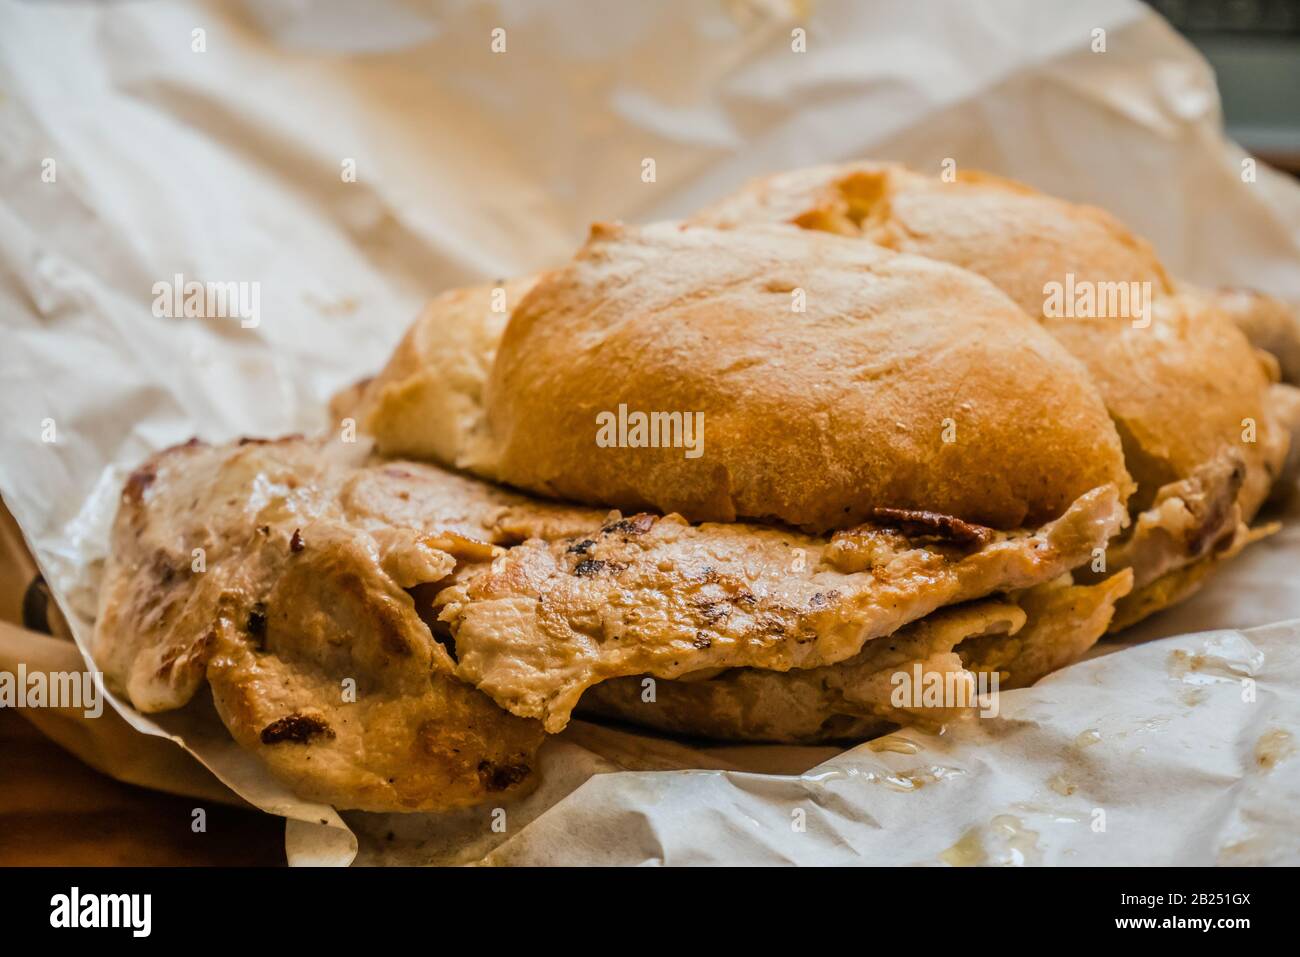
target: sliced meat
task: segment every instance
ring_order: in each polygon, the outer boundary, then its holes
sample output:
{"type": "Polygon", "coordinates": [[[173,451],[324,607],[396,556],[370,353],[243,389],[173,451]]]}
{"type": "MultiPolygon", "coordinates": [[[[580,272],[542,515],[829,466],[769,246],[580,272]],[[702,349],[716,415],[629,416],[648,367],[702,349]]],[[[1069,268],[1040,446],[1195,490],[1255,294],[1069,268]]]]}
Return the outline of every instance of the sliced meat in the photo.
{"type": "Polygon", "coordinates": [[[1116,600],[1127,591],[1132,575],[1123,572],[1100,584],[1086,587],[1057,582],[1040,585],[1013,598],[990,599],[942,609],[883,638],[868,642],[859,654],[835,665],[779,672],[747,668],[730,669],[703,680],[656,680],[643,676],[615,679],[595,686],[582,697],[580,712],[625,720],[661,730],[719,739],[811,744],[863,739],[902,725],[938,726],[957,720],[969,720],[979,711],[977,673],[998,672],[998,691],[1029,684],[1050,671],[1078,660],[1104,633],[1116,600]],[[902,708],[894,704],[900,676],[950,689],[959,697],[938,706],[902,708]]]}
{"type": "Polygon", "coordinates": [[[528,542],[443,591],[438,600],[459,654],[458,674],[516,715],[541,719],[550,733],[563,729],[583,692],[604,680],[642,674],[668,679],[711,668],[750,667],[782,671],[833,664],[857,654],[868,640],[887,634],[946,605],[1046,582],[1090,559],[1120,526],[1123,513],[1113,486],[1082,495],[1061,518],[1035,531],[994,534],[978,549],[912,545],[902,533],[868,526],[825,539],[745,524],[689,524],[672,515],[635,534],[607,528],[581,541],[528,542]]]}
{"type": "Polygon", "coordinates": [[[1188,478],[1162,486],[1152,505],[1139,514],[1126,537],[1112,545],[1107,556],[1107,566],[1133,569],[1136,587],[1141,588],[1172,570],[1201,558],[1214,550],[1223,548],[1246,529],[1237,500],[1246,469],[1238,456],[1224,454],[1194,470],[1188,478]]]}
{"type": "Polygon", "coordinates": [[[143,712],[182,707],[207,680],[219,713],[234,737],[303,797],[368,810],[427,810],[458,807],[525,790],[535,783],[535,755],[544,731],[562,728],[582,691],[603,679],[639,674],[707,680],[709,668],[821,668],[859,655],[865,643],[947,605],[1044,583],[1088,559],[1117,529],[1124,515],[1113,486],[1084,494],[1060,519],[1038,530],[968,534],[927,518],[912,537],[897,516],[827,537],[741,524],[691,526],[677,516],[623,515],[536,501],[429,466],[372,459],[367,449],[325,440],[293,439],[210,447],[192,443],[157,455],[129,479],[115,523],[93,650],[110,683],[143,712]]]}
{"type": "Polygon", "coordinates": [[[300,796],[340,806],[374,810],[440,809],[478,802],[508,791],[528,790],[535,782],[536,751],[544,736],[539,724],[505,714],[485,696],[454,677],[450,660],[415,612],[413,600],[383,569],[347,525],[314,524],[312,547],[283,565],[265,597],[266,632],[261,642],[250,642],[234,620],[222,623],[206,672],[218,711],[236,741],[256,754],[300,796]]]}
{"type": "Polygon", "coordinates": [[[370,810],[428,810],[460,806],[529,789],[535,782],[535,751],[544,736],[539,723],[511,716],[454,675],[454,662],[421,618],[408,589],[453,578],[464,566],[487,561],[517,537],[598,527],[606,513],[539,503],[427,466],[370,462],[367,448],[296,440],[215,447],[191,444],[156,455],[129,479],[115,524],[94,641],[94,656],[110,682],[144,712],[182,707],[207,679],[219,713],[232,734],[305,798],[370,810]]]}

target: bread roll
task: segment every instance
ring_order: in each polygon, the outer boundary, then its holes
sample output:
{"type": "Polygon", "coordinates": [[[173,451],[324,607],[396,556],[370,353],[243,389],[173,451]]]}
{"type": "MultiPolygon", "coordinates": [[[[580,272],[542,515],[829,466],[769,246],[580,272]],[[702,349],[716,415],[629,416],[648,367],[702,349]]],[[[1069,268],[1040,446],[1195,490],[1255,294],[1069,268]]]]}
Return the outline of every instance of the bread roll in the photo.
{"type": "Polygon", "coordinates": [[[1253,290],[1237,288],[1202,290],[1183,281],[1179,289],[1185,293],[1207,299],[1207,307],[1218,311],[1236,326],[1256,348],[1263,350],[1276,358],[1282,380],[1292,384],[1300,383],[1300,307],[1253,290]]]}
{"type": "Polygon", "coordinates": [[[979,172],[958,173],[953,183],[890,164],[860,163],[801,170],[760,180],[693,218],[699,224],[726,227],[778,222],[865,238],[885,247],[948,262],[987,277],[1031,315],[1038,318],[1086,366],[1124,438],[1129,470],[1141,488],[1132,505],[1140,509],[1153,500],[1159,487],[1184,475],[1227,449],[1240,454],[1249,472],[1244,485],[1253,515],[1279,459],[1267,404],[1270,370],[1235,327],[1203,301],[1181,297],[1151,247],[1105,211],[1051,197],[1014,182],[979,172]],[[1150,283],[1150,326],[1138,315],[1084,317],[1051,314],[1047,285],[1102,288],[1115,284],[1150,283]],[[1242,441],[1244,418],[1258,423],[1258,441],[1242,441]]]}
{"type": "MultiPolygon", "coordinates": [[[[1127,467],[1139,487],[1129,504],[1135,516],[1164,498],[1162,513],[1188,532],[1180,538],[1150,521],[1135,521],[1133,534],[1152,536],[1111,557],[1145,556],[1150,560],[1133,566],[1138,588],[1132,600],[1151,610],[1159,604],[1138,597],[1142,589],[1184,564],[1230,553],[1281,472],[1290,440],[1273,383],[1275,362],[1253,348],[1213,298],[1182,288],[1169,277],[1150,246],[1105,211],[1049,197],[1020,184],[982,173],[958,173],[951,183],[891,164],[865,162],[805,169],[761,179],[694,217],[693,223],[727,229],[777,223],[867,239],[879,245],[952,263],[987,277],[1048,329],[1087,369],[1122,437],[1127,467]],[[1191,502],[1171,503],[1162,491],[1175,483],[1200,499],[1228,505],[1206,510],[1191,502]],[[1064,301],[1070,289],[1096,293],[1091,316],[1081,316],[1064,301]],[[1104,293],[1137,293],[1123,315],[1099,308],[1104,293]]],[[[1189,589],[1159,588],[1160,595],[1187,594],[1189,589]]]]}
{"type": "Polygon", "coordinates": [[[821,530],[857,525],[879,508],[925,510],[999,528],[1033,525],[1057,516],[1084,491],[1102,484],[1130,487],[1117,435],[1084,368],[992,285],[968,272],[841,238],[779,229],[720,231],[664,224],[648,227],[598,226],[571,264],[542,278],[512,315],[487,381],[487,427],[482,456],[470,467],[487,477],[544,495],[621,508],[679,512],[694,520],[756,519],[821,530]],[[604,447],[601,429],[626,412],[703,420],[702,445],[694,448],[675,430],[655,447],[628,447],[661,438],[628,432],[624,446],[604,447]]]}
{"type": "Polygon", "coordinates": [[[474,449],[483,429],[482,390],[511,310],[535,283],[534,276],[491,285],[452,290],[434,298],[407,332],[380,374],[356,390],[345,390],[334,400],[333,417],[354,416],[360,429],[374,437],[378,451],[386,455],[436,461],[458,468],[473,465],[474,449]]]}

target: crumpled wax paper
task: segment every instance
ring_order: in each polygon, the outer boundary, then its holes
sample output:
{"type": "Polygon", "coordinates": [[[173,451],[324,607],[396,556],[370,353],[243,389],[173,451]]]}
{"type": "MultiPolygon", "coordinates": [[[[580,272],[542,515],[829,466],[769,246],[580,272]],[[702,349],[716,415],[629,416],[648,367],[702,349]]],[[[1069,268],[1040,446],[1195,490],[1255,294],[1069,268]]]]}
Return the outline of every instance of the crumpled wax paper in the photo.
{"type": "MultiPolygon", "coordinates": [[[[1244,183],[1239,149],[1223,140],[1213,76],[1192,49],[1138,2],[850,2],[478,3],[322,2],[23,4],[0,1],[0,436],[0,488],[85,652],[110,519],[124,471],[155,450],[197,434],[210,441],[321,428],[331,391],[379,367],[422,301],[446,287],[527,272],[567,258],[594,220],[678,217],[766,171],[870,155],[935,169],[946,157],[1109,208],[1154,242],[1173,271],[1205,285],[1233,283],[1300,298],[1300,189],[1268,169],[1244,183]],[[188,280],[259,282],[260,321],[155,317],[153,285],[179,274],[188,280]],[[807,52],[792,51],[794,29],[806,30],[807,52]],[[643,159],[655,159],[655,182],[642,181],[643,159]],[[506,51],[490,49],[500,27],[506,51]]],[[[908,731],[850,750],[761,746],[708,748],[578,721],[543,748],[541,789],[512,805],[440,815],[341,814],[296,800],[229,740],[204,696],[180,712],[143,717],[117,700],[112,705],[139,733],[172,737],[243,798],[288,819],[286,844],[292,863],[704,863],[1113,864],[1297,862],[1298,718],[1300,525],[1292,524],[1233,563],[1193,600],[1033,688],[1002,694],[1002,715],[932,736],[908,731]]],[[[0,668],[47,653],[7,633],[0,668]]]]}

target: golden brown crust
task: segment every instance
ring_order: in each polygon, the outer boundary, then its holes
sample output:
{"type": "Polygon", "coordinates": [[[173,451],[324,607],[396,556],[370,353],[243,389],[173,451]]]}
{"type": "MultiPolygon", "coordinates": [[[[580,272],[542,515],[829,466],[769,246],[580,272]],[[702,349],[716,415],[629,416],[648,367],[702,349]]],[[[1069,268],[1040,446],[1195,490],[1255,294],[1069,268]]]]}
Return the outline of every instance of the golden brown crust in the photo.
{"type": "Polygon", "coordinates": [[[894,165],[865,163],[795,171],[758,181],[694,218],[702,224],[737,226],[776,221],[859,236],[886,247],[951,263],[985,276],[1046,326],[1087,368],[1123,435],[1129,470],[1141,487],[1138,507],[1153,499],[1158,486],[1186,475],[1227,448],[1239,450],[1254,473],[1264,471],[1263,443],[1242,441],[1242,420],[1251,416],[1266,432],[1268,371],[1236,328],[1201,298],[1180,296],[1150,246],[1105,211],[1044,195],[1025,186],[982,173],[963,173],[950,183],[894,165]],[[1045,285],[1065,282],[1070,275],[1076,284],[1150,283],[1156,315],[1145,329],[1124,317],[1085,318],[1047,315],[1045,285]]]}
{"type": "Polygon", "coordinates": [[[977,277],[947,266],[832,237],[777,228],[719,232],[663,224],[642,229],[601,225],[568,267],[546,275],[514,311],[487,382],[489,451],[483,471],[490,477],[545,495],[623,508],[681,512],[693,520],[769,519],[816,531],[851,526],[881,507],[932,511],[1003,529],[1050,520],[1088,489],[1108,483],[1128,488],[1118,438],[1082,368],[1007,299],[977,277]],[[628,412],[703,416],[703,447],[694,458],[682,441],[659,447],[605,447],[621,405],[628,412]]]}
{"type": "Polygon", "coordinates": [[[433,461],[457,468],[473,464],[473,450],[482,428],[482,389],[511,310],[536,282],[536,276],[490,285],[452,290],[432,299],[403,337],[384,369],[373,379],[342,391],[332,403],[336,420],[345,409],[355,418],[360,429],[374,437],[378,451],[385,455],[433,461]]]}
{"type": "Polygon", "coordinates": [[[1102,209],[1068,202],[1037,192],[1028,186],[981,172],[959,172],[952,183],[926,176],[896,164],[866,162],[795,170],[758,180],[693,217],[692,222],[724,228],[779,222],[866,239],[883,246],[957,265],[988,278],[1033,317],[1043,314],[1044,282],[1063,280],[1067,272],[1084,282],[1151,282],[1157,295],[1172,292],[1172,283],[1150,245],[1102,209]]]}
{"type": "Polygon", "coordinates": [[[1129,469],[1141,487],[1133,505],[1146,508],[1164,485],[1184,479],[1206,464],[1230,456],[1245,468],[1238,489],[1246,519],[1252,517],[1278,474],[1287,449],[1287,433],[1276,423],[1269,396],[1270,378],[1266,367],[1235,328],[1192,298],[1173,296],[1155,300],[1152,325],[1145,329],[1103,320],[1062,321],[1051,327],[1054,334],[1076,355],[1090,354],[1087,364],[1123,439],[1129,469]]]}

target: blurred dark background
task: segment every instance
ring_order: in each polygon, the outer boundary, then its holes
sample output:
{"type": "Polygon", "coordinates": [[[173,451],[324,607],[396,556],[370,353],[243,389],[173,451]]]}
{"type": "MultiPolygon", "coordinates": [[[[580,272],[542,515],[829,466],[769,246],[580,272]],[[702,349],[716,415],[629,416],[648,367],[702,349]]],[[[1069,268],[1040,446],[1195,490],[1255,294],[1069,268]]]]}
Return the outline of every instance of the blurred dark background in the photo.
{"type": "Polygon", "coordinates": [[[1300,0],[1146,0],[1199,48],[1216,70],[1229,135],[1250,152],[1277,167],[1300,174],[1300,0]]]}

